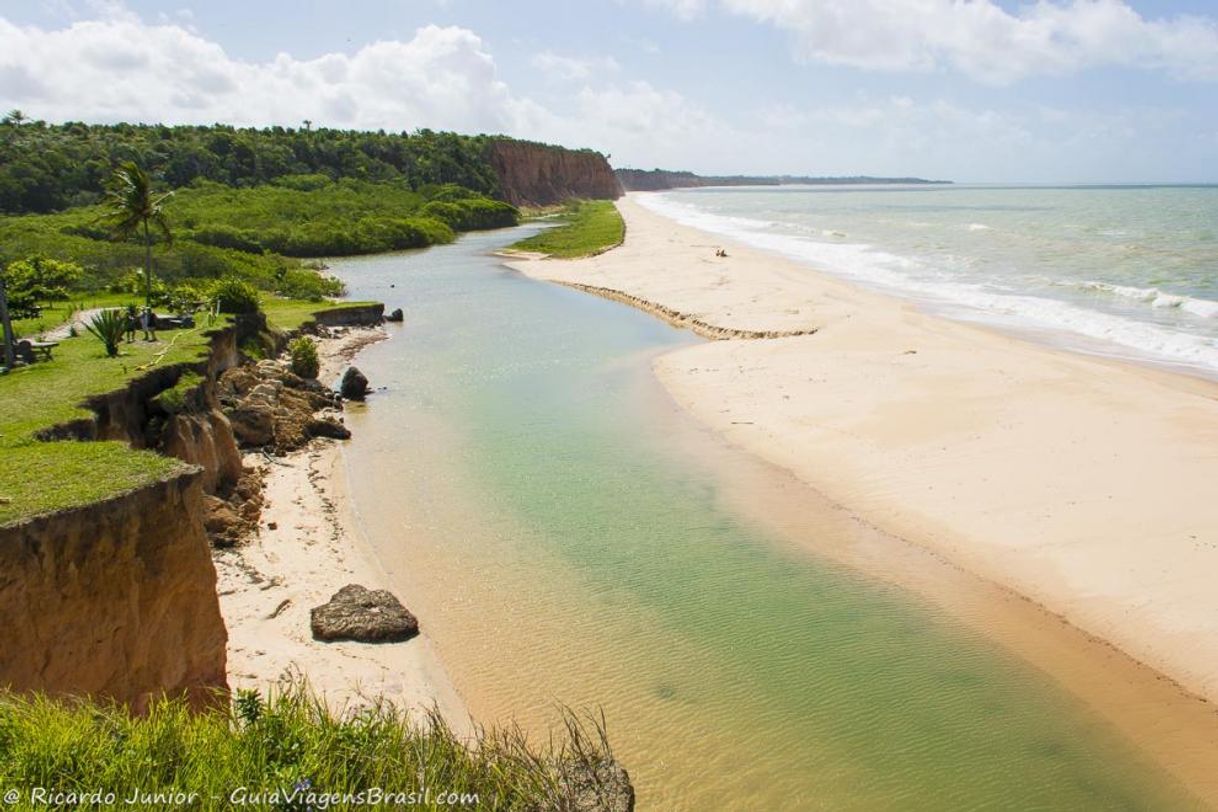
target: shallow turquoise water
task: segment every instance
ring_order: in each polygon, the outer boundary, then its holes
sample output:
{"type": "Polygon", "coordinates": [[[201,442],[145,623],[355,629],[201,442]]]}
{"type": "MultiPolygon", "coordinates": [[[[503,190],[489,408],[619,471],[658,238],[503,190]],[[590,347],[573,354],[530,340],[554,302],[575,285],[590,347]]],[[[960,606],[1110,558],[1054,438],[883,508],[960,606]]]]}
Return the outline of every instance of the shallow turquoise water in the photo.
{"type": "Polygon", "coordinates": [[[369,525],[376,544],[402,546],[415,606],[478,717],[511,715],[532,726],[550,716],[554,702],[602,706],[620,755],[639,785],[642,808],[897,808],[1138,809],[1187,807],[1179,788],[1041,674],[908,594],[821,559],[796,553],[726,506],[717,474],[693,462],[672,439],[673,422],[661,416],[648,364],[653,353],[695,340],[629,308],[522,278],[485,254],[514,237],[493,232],[430,251],[334,263],[355,297],[383,299],[406,310],[406,329],[360,355],[359,365],[379,387],[368,409],[348,417],[355,434],[347,455],[360,511],[390,517],[369,525]]]}

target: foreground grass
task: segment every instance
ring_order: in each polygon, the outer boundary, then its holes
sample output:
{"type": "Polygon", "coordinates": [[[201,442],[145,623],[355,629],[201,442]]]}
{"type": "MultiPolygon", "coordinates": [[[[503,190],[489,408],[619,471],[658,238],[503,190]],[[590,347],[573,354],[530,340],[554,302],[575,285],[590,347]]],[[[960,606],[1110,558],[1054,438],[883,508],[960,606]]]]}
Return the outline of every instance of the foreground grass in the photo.
{"type": "MultiPolygon", "coordinates": [[[[182,462],[150,452],[134,450],[121,442],[41,442],[35,438],[40,430],[93,415],[84,404],[89,397],[121,389],[129,382],[155,368],[200,361],[207,356],[210,340],[207,333],[224,325],[220,319],[210,325],[205,315],[195,329],[160,332],[158,342],[137,341],[121,345],[119,357],[107,358],[101,343],[88,333],[62,340],[51,361],[18,368],[0,378],[0,525],[49,512],[90,504],[156,481],[182,469],[182,462]]],[[[266,297],[261,305],[272,327],[284,330],[296,329],[315,313],[337,303],[288,300],[266,297]]],[[[98,298],[101,306],[117,304],[104,295],[98,298]]]]}
{"type": "Polygon", "coordinates": [[[233,708],[193,714],[183,701],[160,701],[143,717],[133,717],[121,708],[0,694],[0,793],[15,793],[20,808],[38,807],[35,787],[82,793],[115,793],[114,804],[64,799],[50,805],[68,808],[124,804],[133,797],[135,808],[169,808],[166,795],[180,792],[189,808],[217,809],[243,803],[259,809],[344,809],[365,806],[374,793],[419,795],[418,804],[392,803],[422,808],[543,809],[608,808],[609,788],[600,784],[611,755],[602,725],[595,720],[584,723],[567,714],[565,734],[545,747],[532,746],[518,729],[481,731],[473,742],[462,742],[436,714],[418,724],[389,704],[336,715],[303,689],[297,688],[264,698],[242,691],[233,708]]]}
{"type": "Polygon", "coordinates": [[[517,250],[541,252],[557,258],[575,258],[593,255],[619,245],[624,238],[625,229],[623,220],[612,201],[588,200],[571,203],[558,217],[565,222],[560,226],[547,229],[533,236],[516,243],[510,247],[517,250]]]}

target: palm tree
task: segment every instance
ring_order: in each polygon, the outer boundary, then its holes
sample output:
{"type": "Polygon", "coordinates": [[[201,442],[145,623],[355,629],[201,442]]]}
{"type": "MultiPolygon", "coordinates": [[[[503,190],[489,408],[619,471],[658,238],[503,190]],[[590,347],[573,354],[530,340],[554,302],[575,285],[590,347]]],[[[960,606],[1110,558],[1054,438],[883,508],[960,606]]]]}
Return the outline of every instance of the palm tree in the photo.
{"type": "Polygon", "coordinates": [[[12,124],[19,127],[23,122],[27,120],[27,116],[19,109],[13,109],[3,119],[4,123],[12,124]]]}
{"type": "Polygon", "coordinates": [[[133,162],[125,162],[115,169],[112,175],[106,195],[109,210],[106,216],[115,239],[128,239],[134,235],[142,234],[145,247],[145,281],[146,307],[151,309],[152,277],[152,230],[154,227],[168,244],[173,241],[163,204],[172,196],[173,192],[157,195],[152,193],[150,176],[133,162]]]}

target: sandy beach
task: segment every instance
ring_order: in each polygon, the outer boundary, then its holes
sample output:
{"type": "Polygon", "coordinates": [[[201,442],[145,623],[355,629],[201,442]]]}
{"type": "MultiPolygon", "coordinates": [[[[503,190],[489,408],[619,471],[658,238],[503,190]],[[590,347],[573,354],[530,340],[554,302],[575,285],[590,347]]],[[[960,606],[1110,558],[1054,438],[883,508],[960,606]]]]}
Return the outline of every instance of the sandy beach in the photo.
{"type": "MultiPolygon", "coordinates": [[[[266,689],[302,678],[334,708],[350,707],[384,698],[418,715],[436,707],[454,730],[467,735],[472,729],[463,701],[453,687],[426,632],[427,617],[420,617],[421,635],[404,643],[375,645],[352,642],[320,642],[311,637],[310,609],[324,603],[340,588],[351,583],[394,592],[409,610],[412,601],[391,581],[370,547],[350,506],[342,442],[316,438],[307,447],[282,457],[269,458],[259,453],[246,454],[245,465],[261,469],[264,480],[264,505],[257,535],[235,548],[215,552],[221,609],[229,633],[228,660],[230,687],[266,689]]],[[[322,363],[321,380],[333,380],[360,348],[386,336],[382,330],[352,330],[340,338],[319,340],[322,363]]]]}
{"type": "Polygon", "coordinates": [[[1218,700],[1218,590],[1213,589],[1218,534],[1218,384],[1161,370],[1068,352],[920,312],[909,304],[851,286],[808,267],[686,227],[648,211],[632,194],[618,203],[628,228],[624,246],[599,256],[578,261],[523,261],[510,264],[525,274],[621,299],[711,337],[728,338],[672,352],[657,360],[654,370],[677,402],[733,443],[789,470],[833,501],[887,532],[915,543],[1022,596],[1175,680],[1189,692],[1218,700]]]}

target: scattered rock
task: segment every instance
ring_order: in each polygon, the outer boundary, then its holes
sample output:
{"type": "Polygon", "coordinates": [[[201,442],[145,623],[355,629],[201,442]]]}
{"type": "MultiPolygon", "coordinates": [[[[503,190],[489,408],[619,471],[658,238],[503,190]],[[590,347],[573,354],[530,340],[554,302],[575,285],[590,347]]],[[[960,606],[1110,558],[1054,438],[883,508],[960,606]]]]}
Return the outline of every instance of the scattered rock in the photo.
{"type": "Polygon", "coordinates": [[[342,397],[353,400],[362,401],[366,396],[369,386],[368,379],[355,367],[349,367],[343,376],[340,389],[342,397]]]}
{"type": "Polygon", "coordinates": [[[226,412],[232,427],[234,435],[240,445],[247,446],[263,446],[271,443],[275,434],[275,416],[272,407],[265,402],[245,401],[240,405],[226,412]]]}
{"type": "Polygon", "coordinates": [[[204,499],[204,526],[215,547],[229,547],[234,545],[252,529],[251,523],[236,512],[229,502],[214,496],[206,495],[204,499]]]}
{"type": "Polygon", "coordinates": [[[379,643],[405,641],[419,633],[418,620],[387,590],[373,591],[359,585],[349,584],[334,594],[329,602],[311,610],[311,627],[314,638],[323,641],[348,640],[379,643]]]}
{"type": "Polygon", "coordinates": [[[404,322],[404,315],[402,309],[398,308],[392,311],[389,315],[385,317],[385,320],[389,322],[404,322]]]}
{"type": "Polygon", "coordinates": [[[272,521],[267,524],[267,529],[272,531],[277,530],[278,526],[277,522],[272,521]]]}
{"type": "Polygon", "coordinates": [[[320,410],[342,407],[337,395],[315,381],[303,379],[293,374],[283,363],[263,360],[254,365],[246,365],[225,371],[219,381],[218,396],[233,427],[234,436],[242,447],[261,447],[273,452],[284,453],[302,447],[315,436],[342,437],[345,430],[331,425],[332,421],[313,417],[320,410]]]}
{"type": "Polygon", "coordinates": [[[632,812],[635,806],[635,793],[627,771],[615,760],[611,758],[592,763],[567,763],[560,773],[560,780],[567,790],[569,807],[576,812],[632,812]]]}
{"type": "Polygon", "coordinates": [[[330,416],[324,416],[313,419],[308,425],[308,432],[315,437],[325,437],[343,440],[350,438],[351,432],[338,420],[330,416]]]}

